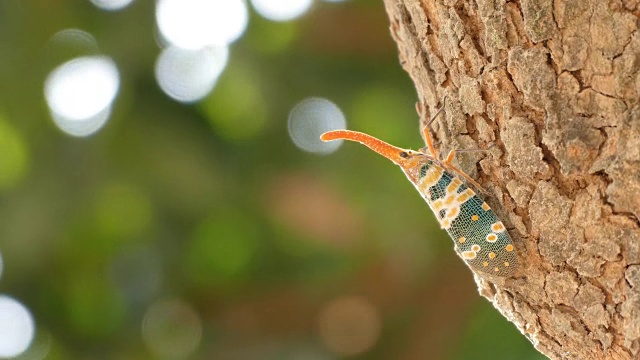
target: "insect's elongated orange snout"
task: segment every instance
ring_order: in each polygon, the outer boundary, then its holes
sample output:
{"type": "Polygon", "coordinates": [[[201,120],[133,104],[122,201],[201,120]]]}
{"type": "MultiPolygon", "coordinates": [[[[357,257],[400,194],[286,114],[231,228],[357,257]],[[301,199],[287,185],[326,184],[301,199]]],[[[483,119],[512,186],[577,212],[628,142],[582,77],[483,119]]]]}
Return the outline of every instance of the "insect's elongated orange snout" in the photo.
{"type": "Polygon", "coordinates": [[[444,161],[439,161],[426,127],[425,134],[428,150],[413,151],[396,147],[364,133],[347,130],[336,130],[323,133],[320,138],[323,142],[341,139],[359,142],[398,165],[432,209],[441,226],[454,241],[457,253],[473,271],[482,276],[488,276],[492,279],[512,277],[519,272],[518,259],[515,247],[506,228],[489,206],[476,192],[450,171],[455,171],[480,189],[482,188],[473,179],[450,163],[455,151],[444,161]]]}
{"type": "Polygon", "coordinates": [[[407,166],[407,158],[412,151],[396,147],[376,138],[364,133],[348,130],[336,130],[332,131],[326,132],[319,137],[323,141],[329,141],[341,139],[358,142],[366,146],[377,153],[387,158],[403,168],[407,166]]]}

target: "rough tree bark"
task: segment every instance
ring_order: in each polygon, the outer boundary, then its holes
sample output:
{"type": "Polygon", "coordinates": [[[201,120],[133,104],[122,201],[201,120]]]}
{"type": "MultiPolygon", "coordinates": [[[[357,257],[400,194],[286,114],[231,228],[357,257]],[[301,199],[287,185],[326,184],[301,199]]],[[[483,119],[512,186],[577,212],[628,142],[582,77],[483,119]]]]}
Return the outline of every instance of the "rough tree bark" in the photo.
{"type": "Polygon", "coordinates": [[[457,164],[482,183],[494,196],[487,200],[508,225],[517,247],[523,271],[499,285],[476,277],[480,293],[494,304],[543,354],[554,359],[640,359],[640,105],[640,34],[637,29],[640,7],[637,0],[384,0],[403,65],[416,85],[423,123],[447,95],[446,117],[437,121],[433,129],[442,151],[454,148],[476,148],[495,143],[491,156],[460,157],[457,164]]]}

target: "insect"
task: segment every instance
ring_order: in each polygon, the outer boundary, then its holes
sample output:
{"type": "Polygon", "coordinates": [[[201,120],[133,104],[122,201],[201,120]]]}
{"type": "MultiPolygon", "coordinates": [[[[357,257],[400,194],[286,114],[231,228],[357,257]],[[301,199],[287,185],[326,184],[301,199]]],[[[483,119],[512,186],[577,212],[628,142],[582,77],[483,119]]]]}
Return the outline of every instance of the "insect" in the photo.
{"type": "Polygon", "coordinates": [[[518,267],[518,261],[514,245],[504,225],[497,217],[488,204],[484,201],[454,173],[458,174],[478,189],[482,190],[481,186],[470,177],[451,163],[456,153],[470,150],[452,150],[444,160],[440,160],[434,146],[428,127],[444,109],[444,104],[423,129],[427,147],[418,151],[408,150],[396,147],[364,133],[347,130],[336,130],[327,132],[321,135],[321,140],[326,141],[341,139],[358,142],[390,160],[400,167],[411,182],[426,201],[434,213],[442,228],[446,230],[454,242],[456,252],[473,271],[495,277],[510,277],[518,267]]]}

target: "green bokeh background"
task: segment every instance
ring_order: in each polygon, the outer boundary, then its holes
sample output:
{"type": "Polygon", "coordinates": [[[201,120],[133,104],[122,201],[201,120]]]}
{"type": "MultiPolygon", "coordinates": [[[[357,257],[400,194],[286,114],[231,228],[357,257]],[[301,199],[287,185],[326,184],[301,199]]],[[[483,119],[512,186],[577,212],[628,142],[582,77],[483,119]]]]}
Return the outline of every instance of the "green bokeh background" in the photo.
{"type": "Polygon", "coordinates": [[[14,297],[31,310],[37,326],[36,340],[22,359],[33,359],[46,352],[46,359],[128,359],[181,358],[151,352],[142,334],[143,320],[151,305],[170,299],[189,305],[203,324],[200,344],[189,359],[543,359],[522,335],[477,294],[471,273],[453,253],[452,245],[420,197],[396,167],[362,147],[349,143],[327,157],[306,153],[293,146],[287,131],[287,114],[296,103],[310,96],[326,97],[343,109],[350,128],[367,132],[402,147],[421,148],[413,85],[400,67],[381,0],[353,0],[342,3],[316,2],[310,12],[300,19],[284,23],[269,22],[252,11],[245,35],[231,46],[229,64],[212,93],[196,105],[184,105],[169,99],[155,84],[153,66],[160,49],[157,45],[153,1],[139,0],[120,12],[105,12],[82,0],[7,0],[0,3],[0,252],[4,266],[0,282],[0,293],[14,297]],[[58,130],[50,119],[43,96],[43,83],[51,69],[72,57],[87,54],[87,48],[59,45],[49,39],[57,32],[72,27],[94,34],[100,47],[96,52],[114,58],[121,75],[121,86],[110,121],[99,133],[87,138],[72,138],[58,130]],[[372,345],[356,355],[344,355],[328,346],[318,323],[322,313],[334,300],[355,295],[374,308],[382,326],[372,345]]]}

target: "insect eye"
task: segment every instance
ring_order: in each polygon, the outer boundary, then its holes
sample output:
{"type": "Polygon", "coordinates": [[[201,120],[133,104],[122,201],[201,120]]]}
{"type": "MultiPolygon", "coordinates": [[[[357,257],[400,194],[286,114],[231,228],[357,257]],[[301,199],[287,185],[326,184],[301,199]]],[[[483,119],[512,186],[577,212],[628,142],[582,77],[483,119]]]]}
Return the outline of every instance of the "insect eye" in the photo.
{"type": "Polygon", "coordinates": [[[409,156],[410,155],[406,152],[404,151],[400,153],[400,157],[404,158],[408,158],[409,156]]]}

